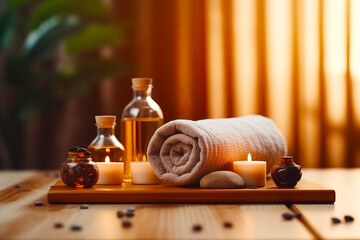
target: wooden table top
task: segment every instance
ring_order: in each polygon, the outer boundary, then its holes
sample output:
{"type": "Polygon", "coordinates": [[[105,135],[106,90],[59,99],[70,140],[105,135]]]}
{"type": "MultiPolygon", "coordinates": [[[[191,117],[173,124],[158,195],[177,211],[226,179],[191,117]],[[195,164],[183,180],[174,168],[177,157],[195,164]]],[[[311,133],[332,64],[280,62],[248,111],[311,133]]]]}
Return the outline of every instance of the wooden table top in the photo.
{"type": "Polygon", "coordinates": [[[360,183],[360,169],[330,169],[326,170],[312,169],[304,169],[303,174],[303,179],[315,182],[336,190],[336,204],[296,204],[289,206],[282,204],[120,204],[89,204],[89,209],[80,209],[80,204],[49,204],[45,199],[50,186],[57,182],[58,178],[54,172],[28,171],[0,171],[0,239],[315,239],[360,239],[360,187],[356,184],[360,183]],[[302,218],[288,221],[283,219],[282,213],[296,211],[302,214],[302,218]],[[117,211],[122,210],[126,211],[127,207],[135,207],[135,216],[118,218],[117,211]],[[346,214],[355,217],[353,222],[345,223],[343,219],[346,214]],[[131,227],[125,228],[121,225],[124,218],[132,223],[131,227]],[[342,221],[338,224],[332,224],[331,217],[337,217],[342,221]],[[44,206],[34,206],[35,201],[44,201],[44,206]],[[81,226],[81,230],[75,231],[70,228],[74,225],[81,226]],[[201,230],[196,232],[193,228],[197,224],[201,226],[201,230]],[[233,223],[231,227],[224,227],[225,222],[233,223]],[[63,227],[55,228],[55,223],[61,223],[63,227]],[[20,188],[13,187],[20,183],[20,188]]]}

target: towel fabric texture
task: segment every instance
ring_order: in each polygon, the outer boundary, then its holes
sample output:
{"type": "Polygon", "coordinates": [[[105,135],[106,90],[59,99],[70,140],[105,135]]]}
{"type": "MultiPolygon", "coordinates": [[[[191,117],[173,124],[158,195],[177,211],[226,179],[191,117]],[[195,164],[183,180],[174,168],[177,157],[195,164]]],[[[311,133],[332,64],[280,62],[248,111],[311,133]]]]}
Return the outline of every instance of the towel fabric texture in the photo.
{"type": "Polygon", "coordinates": [[[162,182],[172,185],[182,186],[197,185],[202,177],[211,172],[219,170],[232,170],[232,162],[238,160],[247,160],[247,153],[251,153],[253,160],[263,160],[267,161],[267,172],[269,172],[274,164],[281,158],[279,157],[287,154],[287,146],[286,141],[271,119],[257,115],[251,115],[237,118],[215,119],[208,119],[196,121],[186,120],[176,120],[169,122],[158,129],[152,137],[149,143],[147,151],[148,159],[156,174],[162,182]]]}

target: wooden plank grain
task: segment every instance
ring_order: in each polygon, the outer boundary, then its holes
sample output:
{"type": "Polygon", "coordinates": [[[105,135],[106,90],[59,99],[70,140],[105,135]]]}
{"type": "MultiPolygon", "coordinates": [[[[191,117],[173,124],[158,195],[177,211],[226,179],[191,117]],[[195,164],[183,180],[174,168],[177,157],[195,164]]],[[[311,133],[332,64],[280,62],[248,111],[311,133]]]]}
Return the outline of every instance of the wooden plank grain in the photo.
{"type": "Polygon", "coordinates": [[[320,183],[327,187],[335,189],[337,197],[335,204],[305,204],[295,204],[295,207],[303,214],[304,218],[318,234],[321,238],[328,239],[360,239],[360,189],[358,185],[360,181],[360,169],[356,168],[357,169],[330,169],[323,171],[315,169],[308,169],[303,171],[303,178],[309,180],[320,183]],[[355,218],[355,222],[344,223],[344,215],[350,215],[355,218]],[[331,220],[334,217],[339,218],[342,222],[339,224],[333,224],[331,220]]]}
{"type": "Polygon", "coordinates": [[[288,210],[284,204],[254,204],[250,205],[238,204],[153,204],[132,205],[126,204],[89,204],[89,209],[80,209],[79,204],[50,204],[46,202],[46,193],[50,185],[58,179],[47,177],[40,173],[23,183],[24,191],[8,194],[6,201],[2,201],[0,207],[0,239],[139,239],[300,239],[312,239],[312,235],[298,220],[288,221],[283,220],[281,214],[288,210]],[[125,210],[130,206],[136,207],[135,216],[130,218],[118,218],[116,212],[120,210],[125,210]],[[123,228],[121,222],[125,219],[130,220],[133,225],[129,228],[123,228]],[[79,231],[72,231],[71,227],[75,223],[83,228],[79,231]],[[197,232],[193,231],[194,224],[202,225],[202,230],[197,232]],[[44,206],[36,207],[33,203],[38,200],[44,201],[44,206]],[[230,228],[225,228],[223,225],[226,220],[234,225],[230,228]],[[55,228],[54,223],[63,223],[63,228],[55,228]]]}
{"type": "MultiPolygon", "coordinates": [[[[16,181],[19,185],[18,189],[11,185],[1,190],[0,191],[0,206],[1,206],[7,203],[12,203],[34,192],[39,191],[42,187],[46,187],[46,189],[49,189],[51,185],[55,182],[59,181],[59,178],[51,172],[38,172],[30,176],[32,177],[24,178],[17,175],[18,179],[23,179],[25,180],[20,181],[16,181]]],[[[9,174],[10,176],[13,174],[9,174]]],[[[28,174],[23,174],[26,175],[28,174]]]]}
{"type": "Polygon", "coordinates": [[[168,205],[134,205],[136,209],[134,218],[129,219],[133,225],[129,228],[123,228],[121,224],[123,220],[116,217],[116,210],[124,210],[130,205],[107,205],[93,204],[86,210],[80,210],[79,205],[56,205],[54,211],[50,211],[51,206],[46,206],[23,214],[22,218],[12,222],[13,227],[0,236],[7,238],[54,239],[80,239],[84,238],[99,239],[300,239],[311,239],[312,235],[307,230],[299,221],[284,221],[281,216],[281,212],[288,211],[286,207],[282,205],[168,205]],[[70,231],[70,227],[74,224],[81,226],[81,231],[70,231]],[[64,223],[63,229],[57,229],[52,226],[57,222],[64,223]],[[202,231],[193,231],[194,224],[201,224],[202,231]],[[223,226],[225,221],[231,222],[233,225],[230,229],[223,226]],[[65,208],[55,210],[61,206],[65,208]]]}
{"type": "Polygon", "coordinates": [[[36,171],[32,170],[13,171],[5,170],[1,170],[0,173],[0,190],[19,183],[24,180],[35,175],[36,175],[36,171]]]}
{"type": "Polygon", "coordinates": [[[161,239],[292,239],[296,239],[300,236],[305,239],[312,238],[311,234],[297,221],[291,222],[287,222],[282,219],[281,213],[288,210],[282,205],[152,205],[148,206],[138,207],[137,214],[134,220],[134,227],[127,237],[140,239],[145,237],[161,239]],[[202,231],[193,231],[193,226],[198,224],[202,226],[202,231]],[[233,224],[232,228],[224,228],[224,222],[230,222],[233,224]],[[147,223],[147,225],[139,224],[140,222],[147,223]]]}
{"type": "Polygon", "coordinates": [[[32,226],[35,222],[46,220],[34,213],[40,208],[34,206],[34,201],[43,201],[46,205],[46,194],[50,186],[55,182],[59,180],[53,173],[45,172],[37,172],[35,171],[31,173],[31,177],[29,178],[29,172],[24,171],[24,175],[18,175],[19,172],[14,173],[10,172],[4,172],[3,178],[6,179],[7,177],[12,178],[15,174],[17,182],[16,183],[20,184],[20,188],[15,188],[11,185],[5,188],[0,191],[0,239],[9,239],[18,236],[22,237],[25,233],[25,238],[28,238],[28,233],[38,226],[32,226]]]}

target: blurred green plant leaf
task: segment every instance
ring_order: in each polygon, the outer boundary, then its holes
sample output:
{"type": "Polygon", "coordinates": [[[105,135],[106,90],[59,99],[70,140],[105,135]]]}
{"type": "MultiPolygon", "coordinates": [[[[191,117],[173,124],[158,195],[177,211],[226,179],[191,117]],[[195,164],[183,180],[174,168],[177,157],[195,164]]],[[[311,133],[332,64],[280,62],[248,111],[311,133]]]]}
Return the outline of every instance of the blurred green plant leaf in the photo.
{"type": "MultiPolygon", "coordinates": [[[[39,111],[56,108],[59,104],[72,97],[81,97],[88,93],[94,84],[105,79],[121,77],[128,73],[130,67],[123,62],[115,59],[105,59],[97,50],[103,47],[121,47],[125,44],[124,27],[111,9],[106,5],[106,1],[100,0],[2,0],[6,3],[5,12],[0,13],[0,50],[6,49],[4,56],[4,78],[0,78],[5,94],[9,89],[9,107],[4,111],[0,110],[0,137],[6,146],[8,158],[12,160],[7,166],[20,167],[22,161],[21,154],[18,154],[17,136],[23,132],[24,128],[39,111]],[[67,51],[58,51],[65,47],[67,51]]],[[[4,162],[2,156],[0,156],[0,168],[4,162]]]]}
{"type": "Polygon", "coordinates": [[[1,50],[7,47],[11,41],[12,36],[14,31],[15,21],[15,16],[13,12],[9,11],[5,11],[1,13],[0,14],[0,50],[1,50]]]}
{"type": "Polygon", "coordinates": [[[99,0],[46,0],[37,6],[30,20],[30,24],[29,25],[30,29],[34,29],[38,27],[43,22],[54,15],[58,15],[64,17],[71,15],[75,15],[84,20],[93,21],[108,21],[112,18],[109,11],[103,3],[99,0]]]}
{"type": "Polygon", "coordinates": [[[33,88],[34,86],[33,82],[34,76],[33,72],[29,63],[29,62],[15,56],[8,56],[5,63],[5,78],[4,78],[6,82],[23,90],[28,90],[33,88]]]}
{"type": "Polygon", "coordinates": [[[17,120],[17,124],[18,126],[22,126],[26,124],[34,115],[40,108],[40,104],[37,98],[31,98],[25,98],[23,102],[17,106],[19,106],[19,107],[16,112],[17,116],[13,119],[16,119],[17,120]]]}
{"type": "Polygon", "coordinates": [[[29,34],[25,40],[24,47],[23,51],[25,58],[31,59],[35,59],[44,58],[52,54],[61,40],[67,37],[82,28],[84,25],[80,23],[79,19],[75,16],[71,16],[63,18],[58,16],[54,16],[44,22],[36,29],[29,34]]]}
{"type": "Polygon", "coordinates": [[[71,54],[74,54],[82,52],[94,50],[106,46],[115,47],[119,47],[124,46],[125,42],[125,38],[123,33],[125,28],[119,24],[114,25],[106,24],[93,24],[83,29],[81,32],[80,32],[71,36],[67,39],[66,46],[67,51],[71,54]]]}
{"type": "Polygon", "coordinates": [[[48,108],[53,107],[60,101],[54,97],[49,89],[43,89],[41,90],[34,90],[30,92],[26,92],[23,97],[23,98],[19,100],[13,108],[9,115],[8,119],[11,119],[13,125],[21,128],[25,126],[39,110],[46,109],[50,109],[48,108]]]}
{"type": "MultiPolygon", "coordinates": [[[[30,0],[8,0],[7,3],[7,7],[12,8],[12,9],[20,7],[24,4],[28,3],[30,0]]],[[[33,1],[35,0],[32,0],[33,1]]]]}

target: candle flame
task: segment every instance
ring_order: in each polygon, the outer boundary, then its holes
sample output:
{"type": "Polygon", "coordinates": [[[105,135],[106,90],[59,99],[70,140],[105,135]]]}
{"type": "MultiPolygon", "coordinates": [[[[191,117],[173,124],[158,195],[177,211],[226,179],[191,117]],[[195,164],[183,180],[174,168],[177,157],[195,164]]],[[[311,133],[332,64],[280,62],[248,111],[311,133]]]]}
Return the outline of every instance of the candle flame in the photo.
{"type": "Polygon", "coordinates": [[[250,161],[248,162],[252,161],[252,158],[250,153],[248,153],[247,161],[250,161]]]}
{"type": "Polygon", "coordinates": [[[110,159],[109,156],[106,156],[105,161],[106,163],[110,163],[110,159]]]}

